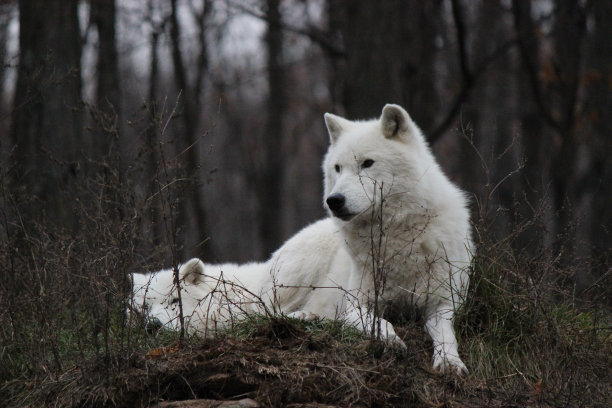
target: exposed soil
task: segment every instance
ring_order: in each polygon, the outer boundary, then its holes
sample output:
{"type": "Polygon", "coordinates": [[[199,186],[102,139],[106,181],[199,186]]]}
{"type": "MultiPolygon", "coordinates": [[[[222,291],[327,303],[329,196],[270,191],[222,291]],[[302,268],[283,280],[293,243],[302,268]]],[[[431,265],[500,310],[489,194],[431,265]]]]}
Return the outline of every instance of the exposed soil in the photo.
{"type": "MultiPolygon", "coordinates": [[[[228,402],[249,399],[265,407],[316,407],[328,406],[349,407],[456,406],[467,407],[582,406],[585,394],[562,395],[546,389],[546,385],[536,384],[519,389],[506,387],[500,379],[459,378],[434,372],[429,368],[430,344],[418,325],[399,327],[397,332],[406,339],[409,351],[406,356],[384,350],[368,341],[341,342],[325,332],[309,333],[287,321],[274,321],[261,327],[255,335],[247,339],[223,338],[204,340],[200,343],[154,350],[114,364],[112,372],[102,369],[102,362],[72,368],[56,379],[47,379],[33,386],[28,398],[30,406],[105,407],[192,406],[244,406],[228,402]],[[201,399],[208,401],[179,404],[167,402],[201,399]]],[[[606,401],[601,401],[587,406],[605,406],[606,401]]]]}

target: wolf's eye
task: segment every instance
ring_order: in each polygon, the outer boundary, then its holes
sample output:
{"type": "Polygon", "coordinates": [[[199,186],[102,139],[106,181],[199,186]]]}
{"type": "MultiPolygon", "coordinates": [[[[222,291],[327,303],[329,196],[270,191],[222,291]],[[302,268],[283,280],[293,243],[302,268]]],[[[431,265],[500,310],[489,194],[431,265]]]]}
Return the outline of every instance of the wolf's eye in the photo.
{"type": "Polygon", "coordinates": [[[334,167],[335,171],[338,173],[340,173],[341,168],[340,167],[337,163],[334,167]]]}
{"type": "Polygon", "coordinates": [[[362,164],[361,167],[363,168],[367,168],[371,167],[374,163],[374,160],[370,159],[366,159],[362,164]]]}

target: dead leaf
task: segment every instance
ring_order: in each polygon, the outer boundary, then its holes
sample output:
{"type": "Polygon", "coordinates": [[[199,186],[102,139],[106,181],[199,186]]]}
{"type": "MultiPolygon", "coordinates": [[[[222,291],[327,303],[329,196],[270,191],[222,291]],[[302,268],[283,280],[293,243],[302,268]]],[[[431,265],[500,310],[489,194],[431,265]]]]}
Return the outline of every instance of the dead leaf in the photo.
{"type": "Polygon", "coordinates": [[[163,356],[171,354],[179,350],[178,344],[174,346],[170,347],[162,347],[153,349],[148,352],[145,357],[148,358],[159,358],[163,356]]]}
{"type": "Polygon", "coordinates": [[[530,396],[532,396],[532,397],[540,395],[542,391],[542,380],[540,380],[534,385],[534,389],[530,392],[530,396]]]}

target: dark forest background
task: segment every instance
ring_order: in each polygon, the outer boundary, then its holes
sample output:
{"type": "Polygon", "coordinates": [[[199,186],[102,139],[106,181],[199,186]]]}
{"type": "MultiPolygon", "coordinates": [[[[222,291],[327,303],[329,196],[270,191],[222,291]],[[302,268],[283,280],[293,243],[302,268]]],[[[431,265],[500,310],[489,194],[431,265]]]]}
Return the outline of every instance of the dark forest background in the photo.
{"type": "Polygon", "coordinates": [[[47,237],[77,235],[85,228],[104,228],[103,222],[137,217],[135,250],[144,257],[154,252],[167,262],[197,256],[209,261],[263,260],[285,240],[305,225],[323,216],[321,163],[328,141],[322,118],[325,111],[355,119],[377,117],[385,103],[401,103],[425,132],[446,173],[471,196],[474,215],[493,240],[511,236],[513,252],[539,255],[561,265],[573,265],[577,293],[586,293],[609,277],[612,235],[612,2],[601,0],[436,0],[432,1],[240,0],[151,0],[114,2],[109,0],[24,0],[0,2],[0,165],[2,233],[14,246],[43,228],[47,237]],[[83,219],[98,204],[111,219],[83,219]],[[85,194],[99,196],[99,203],[85,203],[85,194]],[[170,229],[176,251],[165,248],[170,229]]]}

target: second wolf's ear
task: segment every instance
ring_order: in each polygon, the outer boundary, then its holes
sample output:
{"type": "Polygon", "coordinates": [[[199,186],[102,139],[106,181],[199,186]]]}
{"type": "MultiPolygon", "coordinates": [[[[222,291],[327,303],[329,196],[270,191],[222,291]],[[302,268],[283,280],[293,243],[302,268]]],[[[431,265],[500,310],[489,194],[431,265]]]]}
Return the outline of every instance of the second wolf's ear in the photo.
{"type": "Polygon", "coordinates": [[[412,121],[408,114],[400,105],[388,104],[384,106],[380,120],[383,134],[386,138],[391,139],[403,136],[408,132],[412,121]]]}
{"type": "Polygon", "coordinates": [[[185,282],[189,284],[196,285],[200,283],[204,280],[205,276],[204,269],[204,264],[200,259],[196,258],[192,258],[187,262],[181,265],[179,269],[179,278],[185,282]]]}
{"type": "Polygon", "coordinates": [[[129,274],[129,278],[132,285],[132,292],[133,294],[138,291],[142,289],[147,289],[149,284],[151,280],[151,276],[146,274],[138,273],[129,274]]]}
{"type": "Polygon", "coordinates": [[[325,122],[330,138],[330,143],[333,144],[337,141],[341,133],[347,130],[350,125],[350,121],[339,116],[329,113],[325,113],[324,116],[325,122]]]}

